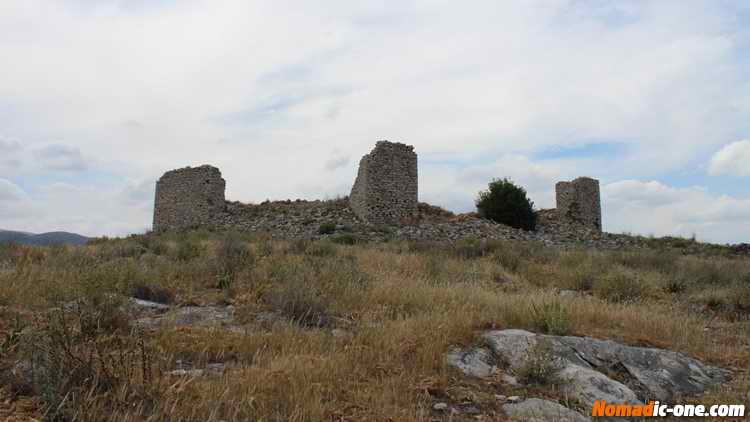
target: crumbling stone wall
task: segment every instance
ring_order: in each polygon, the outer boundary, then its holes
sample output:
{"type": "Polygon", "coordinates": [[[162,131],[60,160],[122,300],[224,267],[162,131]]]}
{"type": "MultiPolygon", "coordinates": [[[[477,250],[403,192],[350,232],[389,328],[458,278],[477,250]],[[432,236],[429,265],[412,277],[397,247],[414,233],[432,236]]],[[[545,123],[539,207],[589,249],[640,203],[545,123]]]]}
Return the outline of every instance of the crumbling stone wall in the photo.
{"type": "Polygon", "coordinates": [[[599,181],[595,179],[587,177],[580,177],[569,182],[563,181],[556,183],[556,198],[558,218],[582,224],[583,225],[601,231],[602,227],[600,195],[599,181]]]}
{"type": "Polygon", "coordinates": [[[379,141],[373,150],[361,159],[357,176],[350,195],[350,207],[359,218],[371,224],[397,224],[410,217],[416,215],[418,202],[418,186],[417,157],[413,147],[402,143],[394,143],[386,141],[379,141]]]}
{"type": "Polygon", "coordinates": [[[153,231],[161,231],[173,229],[181,229],[202,226],[212,226],[226,210],[225,191],[225,181],[222,177],[219,168],[207,165],[194,168],[189,167],[170,171],[166,173],[157,181],[156,186],[153,227],[153,231]]]}

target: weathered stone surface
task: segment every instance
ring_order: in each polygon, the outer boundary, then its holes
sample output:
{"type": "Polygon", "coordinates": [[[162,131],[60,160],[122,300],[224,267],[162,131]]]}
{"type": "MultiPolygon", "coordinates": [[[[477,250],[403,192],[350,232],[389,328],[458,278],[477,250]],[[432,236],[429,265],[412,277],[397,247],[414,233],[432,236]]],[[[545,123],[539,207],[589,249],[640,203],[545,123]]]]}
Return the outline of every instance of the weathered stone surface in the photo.
{"type": "Polygon", "coordinates": [[[129,298],[129,305],[135,310],[165,311],[171,307],[165,304],[144,300],[136,298],[129,298]]]}
{"type": "Polygon", "coordinates": [[[482,348],[475,348],[468,351],[463,351],[459,349],[452,349],[447,355],[447,363],[459,369],[463,372],[468,375],[479,377],[486,377],[492,374],[496,368],[493,358],[489,350],[482,348]]]}
{"type": "MultiPolygon", "coordinates": [[[[593,368],[602,368],[610,370],[626,371],[640,386],[633,382],[637,389],[645,389],[652,397],[663,401],[672,400],[676,394],[695,394],[703,392],[707,386],[719,383],[727,379],[729,375],[728,371],[707,365],[679,353],[662,349],[625,346],[611,341],[577,337],[562,337],[557,340],[573,352],[567,352],[568,361],[572,361],[576,358],[582,359],[593,368]]],[[[561,348],[561,353],[567,350],[561,348]]]]}
{"type": "Polygon", "coordinates": [[[361,159],[357,176],[350,195],[350,205],[355,214],[364,221],[374,224],[399,224],[404,220],[415,216],[417,212],[418,192],[417,154],[413,151],[413,146],[385,141],[379,141],[371,152],[361,159]]]}
{"type": "Polygon", "coordinates": [[[219,376],[223,374],[227,365],[224,363],[210,363],[206,364],[205,368],[195,368],[189,363],[178,361],[177,364],[177,368],[166,373],[173,376],[187,377],[214,376],[219,376]]]}
{"type": "Polygon", "coordinates": [[[505,403],[502,408],[506,415],[518,421],[533,422],[585,422],[590,421],[590,419],[575,411],[567,408],[555,402],[534,398],[529,398],[525,400],[517,403],[505,403]]]}
{"type": "Polygon", "coordinates": [[[172,310],[162,315],[141,317],[135,321],[135,325],[145,328],[152,328],[165,325],[180,326],[219,327],[225,327],[229,328],[236,327],[234,316],[234,306],[187,306],[172,310]]]}
{"type": "Polygon", "coordinates": [[[647,400],[658,400],[667,402],[680,395],[689,395],[703,392],[708,387],[722,383],[728,379],[729,371],[703,364],[697,360],[675,352],[661,349],[627,346],[611,341],[582,337],[541,335],[522,330],[487,331],[483,336],[486,346],[471,348],[461,351],[455,349],[446,354],[448,363],[473,376],[486,376],[482,369],[503,364],[511,371],[516,371],[523,366],[531,349],[540,341],[548,342],[552,354],[558,360],[561,369],[557,375],[565,381],[561,387],[584,404],[591,405],[596,400],[605,399],[612,402],[643,402],[647,400]],[[606,374],[616,373],[622,382],[614,380],[606,374]]]}
{"type": "Polygon", "coordinates": [[[168,315],[165,319],[177,326],[217,326],[230,325],[234,323],[234,306],[223,307],[215,306],[207,306],[203,307],[195,306],[189,306],[177,309],[173,315],[168,315]]]}
{"type": "Polygon", "coordinates": [[[593,369],[568,363],[559,371],[558,375],[563,382],[561,389],[590,407],[597,400],[604,400],[611,403],[629,403],[636,404],[640,402],[634,391],[627,386],[616,380],[612,379],[601,373],[593,369]]]}
{"type": "Polygon", "coordinates": [[[602,227],[600,195],[599,181],[588,177],[579,177],[570,182],[561,181],[556,184],[556,194],[557,212],[562,218],[579,223],[585,226],[601,231],[602,227]]]}
{"type": "Polygon", "coordinates": [[[218,168],[207,165],[195,168],[188,167],[167,172],[156,183],[153,229],[157,231],[172,229],[181,229],[213,225],[215,216],[220,215],[225,211],[225,182],[218,168]]]}

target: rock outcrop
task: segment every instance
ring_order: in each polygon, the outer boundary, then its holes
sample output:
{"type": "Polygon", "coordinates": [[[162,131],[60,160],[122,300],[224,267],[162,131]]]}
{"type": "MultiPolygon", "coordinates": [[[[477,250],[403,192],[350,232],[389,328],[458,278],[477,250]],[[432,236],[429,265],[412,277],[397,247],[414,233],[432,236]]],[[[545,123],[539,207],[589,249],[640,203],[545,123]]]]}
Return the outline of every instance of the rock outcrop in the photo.
{"type": "Polygon", "coordinates": [[[590,408],[596,400],[606,400],[612,403],[642,403],[652,400],[667,402],[684,395],[695,395],[703,392],[708,388],[725,382],[730,375],[729,371],[711,366],[679,353],[662,349],[627,346],[612,341],[583,337],[542,335],[522,330],[512,329],[486,332],[482,336],[484,346],[450,350],[446,357],[448,364],[471,376],[487,377],[501,367],[513,374],[524,367],[536,345],[544,341],[558,366],[556,376],[561,382],[560,387],[564,393],[590,408]]]}

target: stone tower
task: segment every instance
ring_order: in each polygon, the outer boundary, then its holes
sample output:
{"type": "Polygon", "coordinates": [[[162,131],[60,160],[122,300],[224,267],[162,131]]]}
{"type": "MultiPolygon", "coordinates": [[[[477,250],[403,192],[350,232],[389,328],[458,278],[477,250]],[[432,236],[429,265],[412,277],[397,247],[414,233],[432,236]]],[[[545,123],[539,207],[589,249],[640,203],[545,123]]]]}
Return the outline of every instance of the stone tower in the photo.
{"type": "Polygon", "coordinates": [[[413,146],[385,141],[379,141],[373,150],[361,159],[357,176],[350,195],[350,206],[358,217],[371,224],[398,224],[404,219],[417,214],[418,192],[417,156],[413,146]]]}
{"type": "Polygon", "coordinates": [[[167,172],[157,181],[156,186],[153,225],[153,231],[161,231],[173,229],[182,229],[203,226],[210,226],[226,210],[225,199],[225,181],[222,177],[219,168],[207,165],[194,168],[188,167],[167,172]]]}
{"type": "Polygon", "coordinates": [[[562,219],[579,223],[599,231],[602,230],[601,210],[599,181],[595,179],[587,177],[579,177],[570,182],[561,181],[556,184],[556,201],[558,214],[562,219]]]}

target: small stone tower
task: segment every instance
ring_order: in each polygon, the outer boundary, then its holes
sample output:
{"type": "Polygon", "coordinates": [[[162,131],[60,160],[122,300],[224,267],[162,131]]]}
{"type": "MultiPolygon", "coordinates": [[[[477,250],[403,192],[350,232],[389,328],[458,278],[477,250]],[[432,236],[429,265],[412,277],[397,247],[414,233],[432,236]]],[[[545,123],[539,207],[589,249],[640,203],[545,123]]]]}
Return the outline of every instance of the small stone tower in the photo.
{"type": "Polygon", "coordinates": [[[379,141],[371,152],[361,158],[357,177],[352,189],[350,197],[350,206],[356,215],[367,222],[373,224],[399,224],[403,219],[416,215],[418,200],[418,186],[417,157],[413,146],[385,141],[379,141]]]}
{"type": "Polygon", "coordinates": [[[599,181],[595,179],[587,177],[580,177],[570,182],[561,181],[556,184],[556,196],[557,210],[558,214],[562,219],[579,223],[601,232],[602,228],[600,194],[599,181]]]}
{"type": "Polygon", "coordinates": [[[173,229],[182,229],[200,226],[211,226],[226,209],[225,196],[225,181],[222,177],[219,169],[208,164],[194,168],[188,167],[167,172],[156,182],[153,228],[154,231],[163,231],[173,229]]]}

